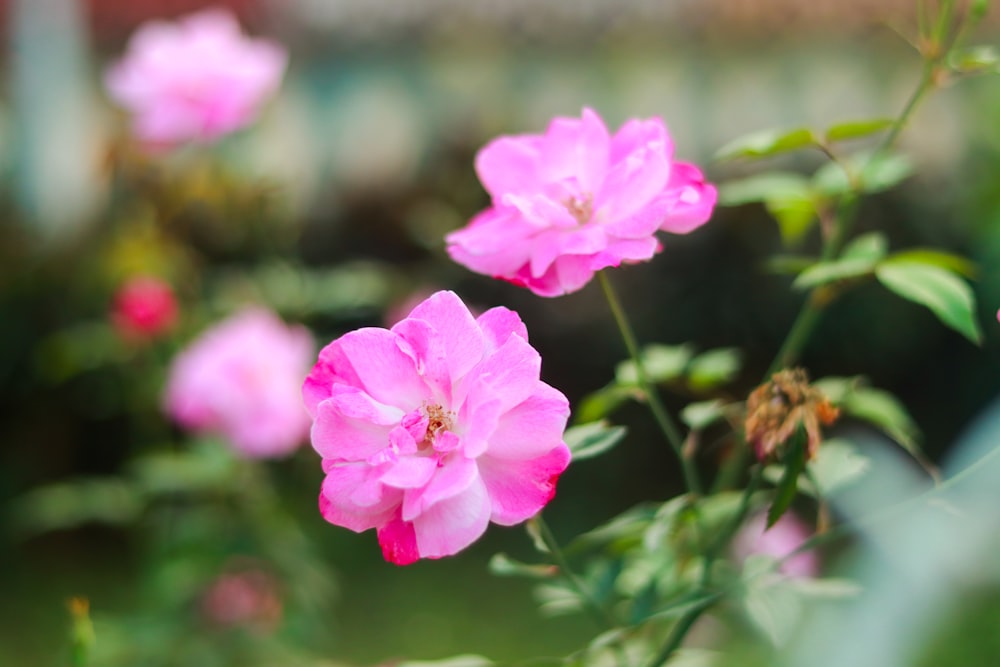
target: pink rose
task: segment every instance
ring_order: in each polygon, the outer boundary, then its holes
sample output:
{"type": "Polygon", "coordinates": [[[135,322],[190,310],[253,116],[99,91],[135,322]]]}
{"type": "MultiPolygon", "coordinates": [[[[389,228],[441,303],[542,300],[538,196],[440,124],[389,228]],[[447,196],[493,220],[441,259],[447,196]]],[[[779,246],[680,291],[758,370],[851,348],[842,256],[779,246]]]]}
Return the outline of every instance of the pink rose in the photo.
{"type": "Polygon", "coordinates": [[[464,228],[447,235],[448,251],[453,260],[473,270],[524,286],[541,296],[556,296],[580,290],[598,270],[626,262],[648,261],[661,247],[655,232],[688,233],[708,220],[716,200],[716,188],[704,182],[702,173],[693,165],[673,161],[673,144],[661,119],[630,120],[611,137],[598,114],[585,107],[581,119],[555,117],[544,135],[503,136],[489,143],[477,154],[476,169],[480,179],[492,198],[492,206],[479,214],[464,228]]]}
{"type": "Polygon", "coordinates": [[[111,97],[133,115],[133,131],[140,140],[155,144],[172,144],[192,140],[209,142],[252,123],[263,101],[277,90],[287,62],[287,54],[282,47],[269,41],[244,37],[235,18],[225,9],[209,9],[187,16],[175,24],[158,21],[147,22],[131,37],[125,57],[106,71],[105,83],[111,97]]]}
{"type": "MultiPolygon", "coordinates": [[[[778,559],[783,558],[794,551],[812,535],[812,531],[791,512],[786,512],[770,529],[766,528],[766,514],[762,513],[757,514],[748,519],[733,539],[732,550],[737,560],[741,561],[752,555],[766,555],[778,559]]],[[[790,558],[781,565],[780,572],[791,577],[806,578],[818,576],[819,564],[816,554],[811,551],[804,551],[790,558]]]]}
{"type": "Polygon", "coordinates": [[[527,342],[527,331],[517,314],[503,307],[492,308],[475,319],[456,294],[444,290],[431,296],[390,329],[367,328],[348,333],[325,347],[302,389],[306,405],[314,421],[310,439],[322,458],[326,476],[320,495],[320,510],[327,521],[359,532],[375,527],[386,560],[400,565],[455,554],[481,537],[490,522],[511,526],[534,516],[554,495],[557,478],[569,464],[570,453],[562,438],[570,409],[564,395],[539,379],[541,357],[527,342]]]}
{"type": "Polygon", "coordinates": [[[308,371],[315,349],[311,336],[303,327],[288,327],[274,314],[262,309],[248,309],[217,324],[205,332],[174,359],[171,365],[165,393],[165,409],[172,418],[188,430],[220,434],[240,453],[249,457],[276,457],[288,454],[305,441],[309,426],[309,417],[301,403],[300,386],[308,371]]]}
{"type": "Polygon", "coordinates": [[[178,315],[177,303],[170,285],[161,279],[148,276],[137,276],[124,283],[115,295],[112,306],[111,315],[112,324],[123,337],[132,340],[153,338],[170,330],[176,323],[178,315]]]}

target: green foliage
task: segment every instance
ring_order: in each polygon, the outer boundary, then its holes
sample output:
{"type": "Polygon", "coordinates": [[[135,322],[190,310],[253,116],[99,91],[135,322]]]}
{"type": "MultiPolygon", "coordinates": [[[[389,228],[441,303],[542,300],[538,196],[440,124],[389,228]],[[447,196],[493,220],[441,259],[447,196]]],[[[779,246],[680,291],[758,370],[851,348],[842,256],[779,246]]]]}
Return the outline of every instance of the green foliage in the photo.
{"type": "Polygon", "coordinates": [[[827,143],[863,138],[889,129],[896,122],[891,118],[876,118],[851,121],[846,121],[835,124],[827,128],[824,134],[827,143]]]}
{"type": "Polygon", "coordinates": [[[818,200],[808,180],[801,175],[787,172],[770,172],[724,183],[719,187],[719,205],[735,206],[759,202],[763,203],[767,211],[777,220],[783,241],[787,245],[794,245],[802,239],[810,227],[817,214],[818,200]]]}
{"type": "Polygon", "coordinates": [[[890,153],[873,155],[862,151],[844,160],[843,164],[831,162],[824,165],[815,172],[812,179],[812,186],[817,192],[826,197],[839,197],[854,191],[864,194],[872,194],[884,191],[896,186],[910,176],[914,170],[911,160],[902,155],[890,153]],[[848,174],[855,174],[855,182],[851,181],[848,174]]]}
{"type": "MultiPolygon", "coordinates": [[[[656,384],[666,384],[696,395],[712,392],[733,381],[739,373],[742,363],[740,351],[734,348],[717,348],[697,354],[693,345],[683,344],[674,346],[654,344],[643,348],[641,356],[646,377],[649,382],[656,384]]],[[[643,400],[635,365],[630,359],[617,364],[614,382],[584,397],[575,413],[575,422],[584,424],[605,418],[628,400],[643,400]]]]}
{"type": "Polygon", "coordinates": [[[141,488],[130,481],[115,477],[107,477],[57,483],[36,488],[15,501],[9,509],[8,518],[15,532],[21,536],[26,536],[75,527],[92,522],[114,525],[126,525],[135,521],[146,507],[146,498],[141,488]]]}
{"type": "Polygon", "coordinates": [[[897,259],[881,263],[875,270],[876,277],[883,285],[898,295],[930,309],[941,322],[977,344],[981,342],[982,334],[974,317],[975,309],[975,299],[972,291],[967,284],[953,273],[939,266],[916,261],[897,259]]]}
{"type": "Polygon", "coordinates": [[[789,508],[797,493],[799,477],[806,468],[807,446],[807,436],[803,429],[799,428],[794,436],[791,445],[787,447],[786,454],[782,462],[784,466],[784,471],[777,485],[775,495],[767,514],[767,528],[773,526],[789,508]]]}
{"type": "Polygon", "coordinates": [[[611,426],[603,421],[596,421],[587,423],[569,428],[564,435],[564,439],[571,452],[574,461],[582,460],[593,457],[608,451],[622,440],[626,433],[626,428],[622,426],[611,426]]]}
{"type": "Polygon", "coordinates": [[[818,140],[814,133],[809,128],[796,128],[791,130],[762,130],[734,139],[718,150],[715,156],[717,160],[729,160],[737,158],[764,158],[819,144],[818,140]]]}
{"type": "Polygon", "coordinates": [[[948,64],[955,72],[965,75],[993,74],[1000,73],[1000,54],[994,46],[982,45],[955,51],[950,54],[948,64]]]}
{"type": "Polygon", "coordinates": [[[884,235],[874,232],[859,237],[845,248],[840,258],[832,261],[817,263],[802,272],[793,283],[793,287],[800,290],[806,290],[830,283],[865,277],[873,273],[877,264],[886,254],[887,241],[884,235]]]}

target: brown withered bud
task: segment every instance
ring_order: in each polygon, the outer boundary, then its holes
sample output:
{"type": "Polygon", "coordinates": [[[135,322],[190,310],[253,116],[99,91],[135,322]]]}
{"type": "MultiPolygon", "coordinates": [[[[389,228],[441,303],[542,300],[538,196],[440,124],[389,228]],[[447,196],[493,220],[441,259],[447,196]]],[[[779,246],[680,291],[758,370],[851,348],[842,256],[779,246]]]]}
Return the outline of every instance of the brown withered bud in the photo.
{"type": "Polygon", "coordinates": [[[783,370],[773,375],[771,379],[754,390],[747,399],[745,430],[747,440],[753,447],[757,458],[762,462],[780,460],[784,455],[784,446],[801,426],[807,434],[806,461],[816,457],[822,437],[819,424],[830,425],[838,418],[839,411],[820,390],[810,385],[808,375],[804,369],[796,368],[783,370]]]}

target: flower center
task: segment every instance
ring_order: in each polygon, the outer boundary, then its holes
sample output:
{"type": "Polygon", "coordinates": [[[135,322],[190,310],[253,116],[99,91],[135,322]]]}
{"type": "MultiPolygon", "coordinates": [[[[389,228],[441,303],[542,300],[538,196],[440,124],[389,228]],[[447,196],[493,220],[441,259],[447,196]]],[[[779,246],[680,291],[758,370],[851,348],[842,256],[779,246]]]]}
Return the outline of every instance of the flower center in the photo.
{"type": "Polygon", "coordinates": [[[428,423],[425,437],[422,442],[418,443],[418,449],[424,451],[432,447],[434,443],[440,434],[451,430],[454,425],[454,413],[445,410],[441,405],[433,404],[424,406],[424,411],[428,418],[428,423]]]}
{"type": "Polygon", "coordinates": [[[563,203],[567,210],[577,221],[581,225],[587,223],[591,218],[593,214],[593,196],[589,192],[580,197],[571,197],[564,201],[563,203]]]}

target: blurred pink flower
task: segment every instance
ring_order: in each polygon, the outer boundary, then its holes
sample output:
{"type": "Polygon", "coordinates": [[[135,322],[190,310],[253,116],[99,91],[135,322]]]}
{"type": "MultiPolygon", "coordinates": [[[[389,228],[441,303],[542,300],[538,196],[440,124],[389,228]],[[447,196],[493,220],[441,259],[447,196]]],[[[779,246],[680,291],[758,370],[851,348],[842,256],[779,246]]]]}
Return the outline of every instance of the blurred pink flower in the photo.
{"type": "Polygon", "coordinates": [[[309,426],[309,417],[302,404],[300,386],[308,371],[315,349],[311,336],[304,327],[287,327],[274,313],[261,309],[248,309],[217,324],[205,332],[174,359],[171,365],[165,393],[165,409],[172,418],[187,429],[221,435],[240,453],[249,457],[278,457],[288,454],[305,441],[309,426]]]}
{"type": "Polygon", "coordinates": [[[433,294],[390,330],[372,327],[351,332],[325,346],[302,389],[306,405],[314,420],[311,437],[327,475],[320,494],[320,510],[327,521],[359,532],[375,527],[386,560],[400,565],[455,554],[482,536],[489,522],[511,526],[534,516],[553,497],[558,476],[567,467],[571,455],[562,437],[570,409],[564,394],[539,380],[541,356],[528,344],[526,328],[516,313],[501,307],[490,309],[476,319],[453,292],[444,291],[433,294]]]}
{"type": "Polygon", "coordinates": [[[172,144],[192,140],[209,142],[251,123],[264,100],[277,90],[287,63],[287,53],[281,46],[266,40],[244,38],[236,19],[222,8],[205,10],[180,19],[177,23],[154,21],[142,25],[131,38],[125,57],[106,71],[105,84],[112,98],[133,115],[133,131],[138,139],[154,144],[172,144]]]}
{"type": "MultiPolygon", "coordinates": [[[[770,529],[766,529],[767,518],[765,513],[756,514],[746,521],[734,538],[732,544],[732,551],[737,560],[741,562],[751,555],[765,555],[780,559],[791,553],[810,537],[813,531],[791,512],[786,512],[770,529]]],[[[779,571],[787,576],[805,578],[818,576],[819,570],[819,561],[814,551],[805,551],[790,558],[782,564],[779,571]]]]}
{"type": "Polygon", "coordinates": [[[223,627],[242,627],[260,634],[268,634],[274,631],[280,623],[283,610],[278,583],[272,575],[262,569],[248,565],[233,569],[217,577],[201,597],[201,609],[204,616],[213,624],[223,627]]]}
{"type": "Polygon", "coordinates": [[[166,282],[158,278],[149,276],[138,276],[130,279],[122,285],[114,296],[111,312],[111,321],[116,330],[125,338],[135,340],[153,338],[170,330],[176,323],[178,315],[177,303],[171,286],[166,282]]]}
{"type": "Polygon", "coordinates": [[[688,233],[708,220],[716,200],[716,190],[694,165],[673,161],[673,143],[661,119],[629,120],[612,137],[595,111],[585,108],[581,119],[556,117],[543,135],[502,136],[486,145],[476,157],[476,171],[492,199],[492,206],[476,216],[466,227],[447,235],[448,251],[453,260],[472,270],[521,285],[541,296],[556,296],[580,290],[599,269],[648,260],[661,248],[655,232],[688,233]]]}

